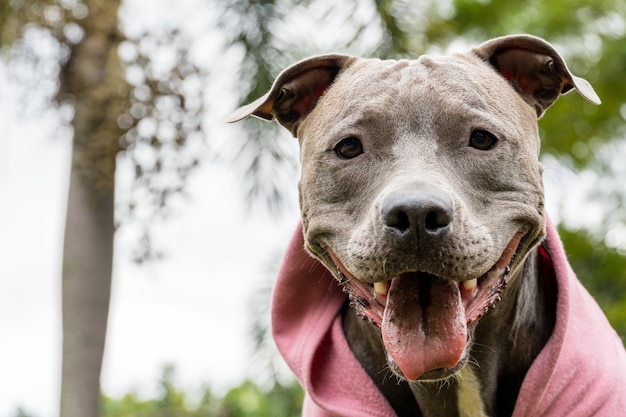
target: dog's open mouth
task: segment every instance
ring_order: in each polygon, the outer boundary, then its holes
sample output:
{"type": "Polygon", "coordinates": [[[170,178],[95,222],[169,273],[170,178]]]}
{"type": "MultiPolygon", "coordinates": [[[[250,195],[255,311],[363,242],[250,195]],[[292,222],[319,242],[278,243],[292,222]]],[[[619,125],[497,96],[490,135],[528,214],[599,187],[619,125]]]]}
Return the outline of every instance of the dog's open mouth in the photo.
{"type": "Polygon", "coordinates": [[[328,252],[337,267],[342,285],[358,315],[380,328],[387,353],[404,376],[410,380],[416,380],[428,373],[442,373],[437,371],[454,369],[465,355],[468,342],[468,330],[500,300],[500,294],[507,284],[508,275],[523,234],[519,232],[513,237],[494,266],[479,278],[464,280],[449,279],[422,272],[408,272],[385,281],[368,284],[357,279],[346,269],[329,247],[328,252]]]}

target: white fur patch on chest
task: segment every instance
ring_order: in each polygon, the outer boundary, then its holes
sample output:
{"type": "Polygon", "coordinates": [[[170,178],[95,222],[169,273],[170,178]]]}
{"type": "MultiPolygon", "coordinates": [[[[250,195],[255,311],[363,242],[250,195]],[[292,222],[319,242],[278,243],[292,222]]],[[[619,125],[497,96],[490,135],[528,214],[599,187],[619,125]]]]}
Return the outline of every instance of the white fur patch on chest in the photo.
{"type": "Polygon", "coordinates": [[[480,382],[469,364],[460,370],[457,375],[458,392],[457,393],[457,403],[460,417],[488,417],[486,413],[483,401],[481,395],[481,389],[480,382]]]}

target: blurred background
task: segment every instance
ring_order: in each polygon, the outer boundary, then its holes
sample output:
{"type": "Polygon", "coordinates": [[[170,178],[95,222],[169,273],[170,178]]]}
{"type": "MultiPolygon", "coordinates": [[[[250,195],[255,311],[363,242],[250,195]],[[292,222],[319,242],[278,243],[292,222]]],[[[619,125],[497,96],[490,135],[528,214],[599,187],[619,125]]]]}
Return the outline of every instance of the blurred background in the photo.
{"type": "Polygon", "coordinates": [[[230,126],[223,122],[236,107],[263,94],[281,69],[306,56],[333,51],[386,58],[404,58],[466,50],[494,36],[527,32],[547,39],[563,54],[574,73],[591,81],[604,103],[595,107],[574,93],[559,100],[540,121],[548,211],[559,227],[573,266],[622,337],[626,337],[626,54],[626,0],[581,1],[397,0],[360,1],[302,0],[40,0],[3,0],[0,9],[0,417],[171,416],[298,416],[302,392],[278,357],[268,334],[268,311],[271,288],[282,252],[298,221],[296,185],[299,170],[296,141],[274,125],[253,120],[230,126]]]}

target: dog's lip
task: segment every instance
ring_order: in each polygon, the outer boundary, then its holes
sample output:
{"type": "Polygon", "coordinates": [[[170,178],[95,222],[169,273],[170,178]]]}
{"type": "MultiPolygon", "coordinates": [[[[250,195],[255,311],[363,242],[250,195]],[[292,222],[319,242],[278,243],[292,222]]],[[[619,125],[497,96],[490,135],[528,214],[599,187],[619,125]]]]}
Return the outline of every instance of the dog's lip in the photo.
{"type": "MultiPolygon", "coordinates": [[[[467,341],[464,351],[456,366],[449,368],[432,370],[416,377],[421,380],[431,380],[443,378],[453,374],[463,366],[469,356],[469,349],[472,330],[479,319],[492,309],[500,299],[500,294],[506,287],[508,283],[508,275],[514,263],[518,249],[524,237],[524,232],[517,232],[509,242],[496,262],[490,270],[477,279],[455,280],[465,312],[465,320],[468,328],[467,341]]],[[[374,283],[368,283],[361,281],[349,272],[334,252],[330,246],[325,246],[326,251],[337,269],[340,283],[349,297],[351,306],[355,308],[358,315],[380,329],[387,302],[387,294],[392,281],[401,275],[374,283]]],[[[422,272],[407,272],[406,274],[424,275],[422,278],[435,279],[443,279],[436,276],[422,272]]]]}

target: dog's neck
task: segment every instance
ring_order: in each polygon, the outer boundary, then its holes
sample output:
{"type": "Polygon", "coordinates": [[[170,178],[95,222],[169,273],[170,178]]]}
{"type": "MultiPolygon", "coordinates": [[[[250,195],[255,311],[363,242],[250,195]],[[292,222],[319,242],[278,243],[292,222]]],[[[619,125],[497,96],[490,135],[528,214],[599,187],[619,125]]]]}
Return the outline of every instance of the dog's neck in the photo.
{"type": "Polygon", "coordinates": [[[536,249],[529,256],[516,276],[511,277],[509,286],[503,294],[501,302],[479,322],[474,332],[470,361],[458,374],[444,381],[424,383],[408,383],[394,376],[387,366],[380,331],[357,317],[351,309],[345,309],[343,323],[344,329],[349,345],[360,362],[399,416],[450,417],[477,417],[497,415],[511,415],[523,380],[529,367],[546,343],[554,327],[556,290],[552,275],[543,272],[536,249]]]}

